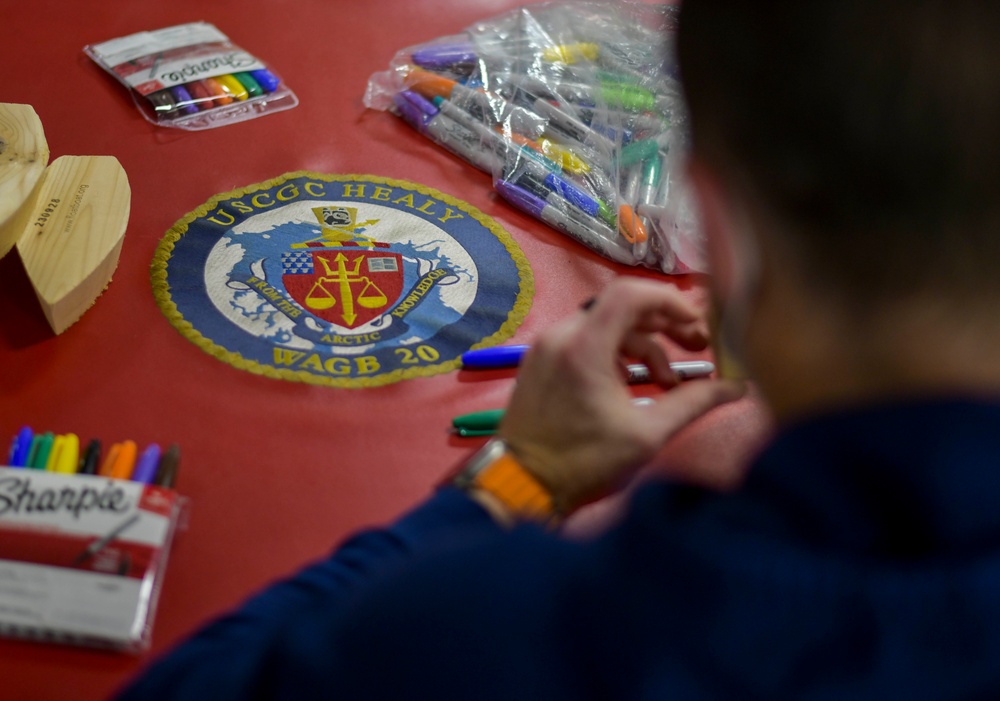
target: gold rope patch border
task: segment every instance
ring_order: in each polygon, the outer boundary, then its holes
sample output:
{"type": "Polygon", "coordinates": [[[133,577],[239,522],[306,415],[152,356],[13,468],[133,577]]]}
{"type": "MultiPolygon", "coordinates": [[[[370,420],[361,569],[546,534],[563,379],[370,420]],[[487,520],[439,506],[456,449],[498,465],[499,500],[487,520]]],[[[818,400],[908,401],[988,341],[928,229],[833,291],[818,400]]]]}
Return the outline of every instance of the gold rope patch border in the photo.
{"type": "Polygon", "coordinates": [[[411,190],[438,200],[469,215],[499,239],[514,262],[519,275],[519,288],[514,305],[498,331],[472,345],[472,349],[492,346],[511,338],[529,313],[534,293],[534,279],[529,263],[517,243],[501,225],[470,204],[427,186],[410,181],[371,175],[347,174],[325,174],[302,170],[287,173],[272,179],[215,195],[206,202],[177,221],[161,238],[149,268],[154,297],[161,311],[180,333],[206,353],[236,368],[266,377],[323,386],[343,388],[362,388],[383,386],[405,380],[442,374],[461,367],[461,360],[457,358],[443,363],[395,370],[372,377],[352,378],[326,377],[300,370],[278,368],[243,357],[240,353],[226,349],[203,335],[183,316],[172,299],[167,278],[167,267],[175,246],[193,222],[207,215],[225,200],[277,187],[290,180],[304,177],[327,182],[366,182],[411,190]]]}

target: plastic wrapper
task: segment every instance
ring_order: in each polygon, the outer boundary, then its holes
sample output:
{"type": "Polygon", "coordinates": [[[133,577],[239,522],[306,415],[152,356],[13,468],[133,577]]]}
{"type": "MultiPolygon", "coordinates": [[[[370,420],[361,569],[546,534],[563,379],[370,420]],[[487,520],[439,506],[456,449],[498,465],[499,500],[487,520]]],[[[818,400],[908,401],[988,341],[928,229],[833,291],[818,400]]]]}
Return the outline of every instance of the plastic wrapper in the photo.
{"type": "Polygon", "coordinates": [[[703,244],[682,177],[684,155],[688,144],[687,125],[672,54],[677,10],[670,6],[627,3],[559,2],[528,6],[476,24],[462,33],[398,51],[388,70],[371,76],[365,96],[366,107],[394,112],[428,138],[492,176],[495,189],[504,199],[608,258],[626,265],[642,265],[669,273],[705,271],[703,244]]]}
{"type": "Polygon", "coordinates": [[[63,474],[48,470],[0,466],[0,636],[45,642],[111,649],[138,654],[149,649],[157,604],[175,532],[185,527],[190,503],[171,488],[133,481],[81,474],[63,474]]]}
{"type": "Polygon", "coordinates": [[[204,130],[254,118],[273,112],[292,108],[298,104],[295,94],[287,88],[275,72],[257,58],[230,42],[229,38],[210,23],[196,22],[148,32],[142,32],[84,47],[85,53],[128,88],[138,109],[147,120],[155,124],[189,130],[204,130]]]}

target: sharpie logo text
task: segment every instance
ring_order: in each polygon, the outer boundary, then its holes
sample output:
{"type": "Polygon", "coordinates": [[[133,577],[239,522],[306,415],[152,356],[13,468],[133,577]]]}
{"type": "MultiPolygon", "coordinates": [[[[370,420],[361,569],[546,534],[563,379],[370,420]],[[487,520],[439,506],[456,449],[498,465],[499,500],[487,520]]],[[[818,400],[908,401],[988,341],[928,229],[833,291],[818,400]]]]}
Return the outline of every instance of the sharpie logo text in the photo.
{"type": "Polygon", "coordinates": [[[258,62],[251,55],[240,52],[234,52],[203,59],[196,63],[187,63],[162,73],[158,76],[164,84],[173,85],[187,82],[208,75],[218,75],[220,69],[231,71],[237,71],[254,65],[258,62]]]}
{"type": "Polygon", "coordinates": [[[81,514],[93,511],[116,513],[126,512],[132,506],[123,489],[108,481],[101,489],[89,487],[33,488],[31,478],[15,477],[0,478],[0,517],[12,514],[52,513],[61,512],[72,514],[77,519],[81,514]]]}

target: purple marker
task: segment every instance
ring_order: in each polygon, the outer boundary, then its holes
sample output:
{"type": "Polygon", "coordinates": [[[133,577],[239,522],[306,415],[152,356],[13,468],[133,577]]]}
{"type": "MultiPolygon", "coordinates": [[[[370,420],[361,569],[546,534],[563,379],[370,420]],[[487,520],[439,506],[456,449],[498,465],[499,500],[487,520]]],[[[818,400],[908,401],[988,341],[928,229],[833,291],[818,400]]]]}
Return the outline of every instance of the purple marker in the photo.
{"type": "Polygon", "coordinates": [[[602,225],[591,217],[582,214],[577,218],[563,208],[543,200],[520,186],[504,180],[498,180],[495,184],[495,188],[502,197],[518,208],[561,231],[599,253],[621,263],[634,265],[636,260],[631,251],[623,248],[617,244],[617,237],[612,233],[606,233],[601,230],[602,225]]]}
{"type": "Polygon", "coordinates": [[[472,45],[468,43],[460,43],[456,44],[440,44],[423,47],[414,52],[411,57],[413,63],[424,68],[436,70],[460,66],[467,66],[476,64],[478,57],[472,45]]]}
{"type": "Polygon", "coordinates": [[[425,115],[407,99],[402,93],[398,93],[393,98],[394,104],[402,118],[416,130],[423,132],[426,125],[425,115]]]}
{"type": "Polygon", "coordinates": [[[186,114],[195,114],[200,110],[196,105],[194,99],[184,85],[177,85],[169,88],[170,92],[176,100],[178,109],[182,110],[186,114]]]}
{"type": "Polygon", "coordinates": [[[402,91],[394,96],[394,102],[402,117],[416,129],[424,133],[433,140],[469,162],[484,172],[492,174],[501,172],[503,163],[490,147],[484,148],[478,135],[443,114],[432,103],[413,91],[402,91]]]}
{"type": "Polygon", "coordinates": [[[159,461],[161,452],[160,448],[157,444],[153,443],[146,448],[138,460],[131,476],[132,481],[148,484],[152,482],[155,476],[159,461]]]}

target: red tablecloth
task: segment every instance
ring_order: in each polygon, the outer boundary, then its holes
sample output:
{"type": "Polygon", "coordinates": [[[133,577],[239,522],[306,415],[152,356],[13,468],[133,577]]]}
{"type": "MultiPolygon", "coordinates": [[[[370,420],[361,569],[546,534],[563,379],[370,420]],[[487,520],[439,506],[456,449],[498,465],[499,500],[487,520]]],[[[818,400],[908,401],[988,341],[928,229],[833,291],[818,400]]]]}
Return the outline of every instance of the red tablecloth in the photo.
{"type": "MultiPolygon", "coordinates": [[[[449,436],[452,415],[503,405],[513,385],[513,372],[452,373],[365,390],[335,389],[267,379],[222,364],[182,337],[161,314],[150,290],[149,265],[160,237],[179,218],[218,193],[301,169],[330,173],[365,173],[420,182],[462,199],[498,220],[522,247],[533,269],[536,289],[532,310],[513,340],[527,342],[619,274],[655,275],[610,263],[509,206],[492,192],[488,178],[430,144],[393,115],[365,110],[361,100],[370,73],[384,69],[397,49],[460,31],[473,22],[522,4],[513,0],[400,0],[268,2],[263,0],[68,3],[55,0],[8,1],[2,11],[0,101],[32,104],[43,122],[52,155],[114,155],[131,179],[132,211],[119,266],[110,286],[81,320],[58,338],[51,334],[16,254],[0,260],[0,436],[5,441],[22,425],[113,441],[131,437],[137,444],[179,442],[184,452],[177,488],[192,500],[190,527],[177,538],[156,617],[153,653],[163,650],[205,620],[307,560],[323,554],[353,529],[388,519],[425,495],[440,475],[478,443],[449,436]],[[241,46],[272,65],[301,99],[297,109],[198,134],[157,128],[140,118],[125,90],[82,54],[82,46],[135,32],[199,20],[211,21],[241,46]]],[[[104,698],[147,658],[64,647],[0,640],[0,696],[11,699],[104,698]]],[[[679,467],[727,471],[754,448],[765,427],[756,405],[745,401],[714,413],[679,436],[661,457],[679,467]]],[[[702,283],[693,277],[661,278],[700,299],[702,283]]],[[[602,515],[597,507],[579,528],[602,515]]]]}

